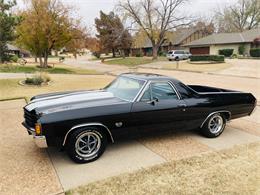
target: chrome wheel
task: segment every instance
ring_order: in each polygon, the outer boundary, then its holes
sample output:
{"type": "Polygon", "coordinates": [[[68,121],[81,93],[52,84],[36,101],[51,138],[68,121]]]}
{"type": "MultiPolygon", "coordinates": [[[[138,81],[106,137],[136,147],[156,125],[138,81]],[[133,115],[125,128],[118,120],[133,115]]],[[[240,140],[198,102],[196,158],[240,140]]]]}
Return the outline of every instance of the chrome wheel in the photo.
{"type": "Polygon", "coordinates": [[[97,133],[90,131],[88,132],[84,132],[78,136],[78,137],[75,143],[75,150],[78,155],[84,158],[92,157],[93,156],[97,154],[99,150],[101,145],[101,141],[100,137],[97,133]]]}
{"type": "Polygon", "coordinates": [[[218,114],[214,115],[210,118],[210,119],[208,123],[208,128],[211,133],[216,134],[222,131],[224,123],[223,118],[218,114]]]}

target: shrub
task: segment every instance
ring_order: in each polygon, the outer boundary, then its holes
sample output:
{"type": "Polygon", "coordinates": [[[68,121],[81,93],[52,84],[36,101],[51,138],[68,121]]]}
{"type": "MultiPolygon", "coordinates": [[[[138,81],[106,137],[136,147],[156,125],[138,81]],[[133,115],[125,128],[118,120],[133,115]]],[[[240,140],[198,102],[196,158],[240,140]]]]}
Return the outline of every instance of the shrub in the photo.
{"type": "Polygon", "coordinates": [[[238,49],[239,56],[240,55],[244,55],[245,53],[245,45],[240,45],[238,49]]]}
{"type": "Polygon", "coordinates": [[[166,57],[166,53],[163,51],[159,51],[158,55],[161,56],[166,57]]]}
{"type": "Polygon", "coordinates": [[[226,57],[230,57],[233,53],[234,49],[223,49],[219,50],[219,55],[224,55],[226,57]]]}
{"type": "Polygon", "coordinates": [[[25,83],[31,85],[41,85],[49,82],[51,79],[47,73],[36,73],[33,77],[29,78],[26,78],[25,83]]]}
{"type": "Polygon", "coordinates": [[[139,57],[143,57],[143,54],[139,53],[138,53],[134,56],[139,57]]]}
{"type": "Polygon", "coordinates": [[[190,57],[190,61],[211,61],[220,62],[224,62],[224,56],[222,55],[193,55],[190,57]]]}
{"type": "Polygon", "coordinates": [[[14,55],[10,57],[10,61],[15,62],[15,64],[18,60],[20,58],[16,55],[14,55]]]}
{"type": "Polygon", "coordinates": [[[250,56],[253,57],[260,57],[260,48],[254,48],[250,49],[250,56]]]}
{"type": "Polygon", "coordinates": [[[93,52],[93,54],[95,57],[99,59],[101,55],[101,53],[99,52],[93,52]]]}
{"type": "Polygon", "coordinates": [[[238,55],[236,54],[232,54],[231,58],[233,58],[233,59],[238,57],[238,55]]]}

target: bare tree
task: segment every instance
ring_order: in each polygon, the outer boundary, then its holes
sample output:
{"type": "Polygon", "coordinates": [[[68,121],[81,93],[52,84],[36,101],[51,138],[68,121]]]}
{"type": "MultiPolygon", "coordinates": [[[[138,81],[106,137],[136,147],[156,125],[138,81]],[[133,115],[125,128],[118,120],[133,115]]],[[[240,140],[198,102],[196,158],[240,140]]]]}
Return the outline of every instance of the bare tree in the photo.
{"type": "Polygon", "coordinates": [[[120,2],[118,6],[120,10],[121,10],[144,32],[151,42],[153,49],[153,59],[157,59],[159,47],[162,45],[165,40],[165,36],[166,32],[174,29],[181,26],[187,25],[191,23],[186,15],[181,15],[177,10],[188,0],[161,0],[157,1],[151,0],[126,0],[120,2]]]}
{"type": "Polygon", "coordinates": [[[239,0],[237,4],[227,7],[222,10],[221,10],[216,14],[217,22],[219,26],[219,31],[224,32],[241,32],[245,30],[249,30],[260,26],[260,0],[239,0]]]}

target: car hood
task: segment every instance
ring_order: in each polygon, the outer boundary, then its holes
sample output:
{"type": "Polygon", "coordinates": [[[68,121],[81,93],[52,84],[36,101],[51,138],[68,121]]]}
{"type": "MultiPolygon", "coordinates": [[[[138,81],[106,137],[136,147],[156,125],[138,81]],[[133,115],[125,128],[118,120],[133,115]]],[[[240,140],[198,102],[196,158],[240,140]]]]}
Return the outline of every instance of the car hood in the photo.
{"type": "Polygon", "coordinates": [[[61,93],[45,94],[33,97],[31,102],[25,106],[25,109],[29,111],[35,110],[37,112],[43,114],[47,114],[51,113],[64,111],[73,109],[77,109],[98,106],[102,106],[114,104],[126,103],[127,101],[120,99],[116,97],[111,93],[103,90],[96,90],[94,91],[83,91],[67,92],[61,93]]]}

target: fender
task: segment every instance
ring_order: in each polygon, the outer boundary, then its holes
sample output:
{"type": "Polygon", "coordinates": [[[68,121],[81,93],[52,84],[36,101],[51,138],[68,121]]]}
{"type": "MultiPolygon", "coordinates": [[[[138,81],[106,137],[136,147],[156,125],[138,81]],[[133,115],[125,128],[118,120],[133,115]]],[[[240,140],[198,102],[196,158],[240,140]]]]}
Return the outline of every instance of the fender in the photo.
{"type": "Polygon", "coordinates": [[[217,113],[228,113],[229,117],[226,119],[229,120],[231,119],[231,112],[226,110],[222,110],[220,111],[216,111],[209,114],[203,122],[200,127],[201,128],[202,128],[205,122],[213,115],[217,113]]]}
{"type": "Polygon", "coordinates": [[[111,132],[106,126],[101,123],[86,123],[84,124],[80,124],[73,127],[67,132],[64,138],[62,146],[65,146],[68,135],[74,130],[76,130],[76,129],[81,127],[96,126],[100,126],[106,129],[107,132],[109,133],[112,143],[114,143],[114,140],[111,132]]]}

